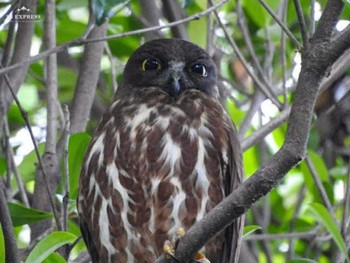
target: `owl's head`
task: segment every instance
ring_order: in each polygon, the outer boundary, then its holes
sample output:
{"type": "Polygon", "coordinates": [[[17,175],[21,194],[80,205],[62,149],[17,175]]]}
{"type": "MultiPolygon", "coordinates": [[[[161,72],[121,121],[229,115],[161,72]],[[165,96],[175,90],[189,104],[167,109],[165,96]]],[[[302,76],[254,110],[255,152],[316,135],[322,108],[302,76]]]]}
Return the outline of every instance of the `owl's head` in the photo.
{"type": "Polygon", "coordinates": [[[217,77],[217,70],[214,62],[204,50],[195,44],[179,39],[158,39],[146,43],[136,50],[129,59],[127,63],[124,71],[122,84],[120,88],[125,89],[132,87],[136,89],[139,87],[157,87],[168,93],[172,97],[176,98],[184,91],[192,89],[198,90],[216,97],[218,93],[216,85],[217,77]]]}

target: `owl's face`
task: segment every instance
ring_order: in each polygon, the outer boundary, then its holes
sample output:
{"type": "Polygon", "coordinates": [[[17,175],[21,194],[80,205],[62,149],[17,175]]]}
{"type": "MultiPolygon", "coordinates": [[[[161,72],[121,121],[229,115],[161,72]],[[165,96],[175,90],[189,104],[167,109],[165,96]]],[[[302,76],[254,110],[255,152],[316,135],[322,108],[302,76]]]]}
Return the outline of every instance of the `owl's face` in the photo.
{"type": "Polygon", "coordinates": [[[189,42],[178,39],[158,39],[146,43],[136,50],[129,59],[124,71],[122,84],[120,87],[126,93],[128,88],[136,89],[139,87],[157,87],[168,93],[172,97],[176,98],[184,91],[192,89],[199,90],[212,96],[217,97],[218,93],[216,85],[217,76],[215,63],[203,49],[189,42]]]}

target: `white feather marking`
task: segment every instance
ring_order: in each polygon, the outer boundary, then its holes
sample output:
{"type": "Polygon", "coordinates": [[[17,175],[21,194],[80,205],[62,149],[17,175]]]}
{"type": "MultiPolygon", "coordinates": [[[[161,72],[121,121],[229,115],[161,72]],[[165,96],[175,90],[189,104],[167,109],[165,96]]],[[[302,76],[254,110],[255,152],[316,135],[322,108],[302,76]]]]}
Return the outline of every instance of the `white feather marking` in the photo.
{"type": "Polygon", "coordinates": [[[182,185],[178,177],[172,177],[170,180],[170,182],[174,185],[176,193],[173,197],[173,208],[172,212],[171,217],[174,218],[174,226],[170,229],[170,233],[175,233],[175,232],[179,226],[180,228],[182,225],[181,221],[179,219],[179,211],[181,204],[185,201],[186,197],[186,195],[183,190],[182,187],[182,185]]]}
{"type": "Polygon", "coordinates": [[[117,149],[120,149],[120,135],[119,131],[116,131],[115,135],[116,145],[114,149],[114,156],[117,156],[116,151],[117,153],[117,149]]]}
{"type": "Polygon", "coordinates": [[[97,139],[94,143],[91,149],[88,157],[86,161],[85,160],[85,164],[86,166],[89,162],[90,163],[92,157],[95,153],[99,153],[103,152],[104,147],[104,143],[105,133],[102,133],[97,139]]]}
{"type": "Polygon", "coordinates": [[[135,140],[137,134],[137,130],[138,126],[146,121],[150,116],[150,114],[153,110],[153,108],[149,108],[146,104],[141,104],[138,109],[134,116],[134,118],[129,120],[128,124],[129,128],[131,125],[130,141],[133,143],[135,140]]]}
{"type": "Polygon", "coordinates": [[[110,233],[108,223],[107,225],[108,220],[107,207],[107,203],[108,203],[106,199],[102,198],[102,201],[99,216],[100,236],[100,241],[103,246],[107,249],[109,256],[113,255],[116,251],[116,250],[110,241],[110,233]]]}
{"type": "Polygon", "coordinates": [[[174,142],[170,134],[169,133],[165,133],[163,137],[162,143],[164,144],[164,147],[162,152],[160,156],[160,159],[171,167],[171,171],[168,176],[169,177],[173,176],[173,173],[176,162],[181,159],[181,150],[178,144],[174,142]]]}
{"type": "Polygon", "coordinates": [[[196,165],[194,169],[197,173],[197,177],[196,188],[198,188],[202,189],[203,193],[205,193],[202,197],[201,206],[197,215],[196,219],[199,220],[204,216],[206,208],[206,204],[208,200],[208,195],[207,195],[210,183],[207,177],[207,172],[204,161],[206,152],[205,151],[204,143],[202,138],[200,136],[198,139],[198,157],[196,165]]]}
{"type": "Polygon", "coordinates": [[[162,129],[163,130],[167,130],[169,126],[170,120],[170,118],[169,117],[161,116],[157,116],[157,119],[155,125],[156,125],[162,129]]]}

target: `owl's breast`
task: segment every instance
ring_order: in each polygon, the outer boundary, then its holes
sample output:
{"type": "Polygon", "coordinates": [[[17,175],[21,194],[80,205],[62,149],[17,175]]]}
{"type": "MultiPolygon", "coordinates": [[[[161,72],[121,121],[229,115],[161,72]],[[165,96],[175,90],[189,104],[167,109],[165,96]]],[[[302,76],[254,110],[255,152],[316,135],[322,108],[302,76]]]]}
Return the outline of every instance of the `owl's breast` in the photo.
{"type": "Polygon", "coordinates": [[[96,136],[87,155],[85,170],[91,177],[81,180],[92,189],[85,194],[92,200],[101,192],[93,207],[85,207],[95,212],[90,213],[91,221],[98,222],[100,226],[96,233],[101,237],[100,245],[105,247],[110,255],[118,254],[128,258],[144,258],[147,254],[150,258],[162,253],[163,242],[181,226],[187,229],[200,219],[212,208],[223,199],[224,193],[223,177],[227,152],[227,143],[222,108],[207,97],[195,92],[181,98],[175,103],[166,103],[159,101],[151,104],[143,103],[135,103],[116,100],[98,127],[96,136]],[[92,161],[100,164],[98,169],[90,165],[92,161]],[[110,222],[108,227],[103,225],[104,220],[110,222]]]}

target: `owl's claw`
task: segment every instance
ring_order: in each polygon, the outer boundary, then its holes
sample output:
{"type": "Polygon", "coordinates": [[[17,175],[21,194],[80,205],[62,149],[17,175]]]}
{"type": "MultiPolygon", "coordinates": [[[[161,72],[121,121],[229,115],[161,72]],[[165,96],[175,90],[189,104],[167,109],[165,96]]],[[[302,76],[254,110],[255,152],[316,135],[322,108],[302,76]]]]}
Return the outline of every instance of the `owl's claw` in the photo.
{"type": "MultiPolygon", "coordinates": [[[[164,243],[163,249],[165,256],[166,259],[168,260],[172,259],[176,261],[177,262],[179,262],[180,261],[176,259],[175,254],[175,250],[180,239],[185,235],[185,231],[183,227],[179,227],[176,232],[174,236],[172,238],[170,242],[170,240],[166,240],[164,243]]],[[[193,260],[194,263],[210,263],[210,262],[205,256],[202,252],[197,252],[193,260]]]]}

